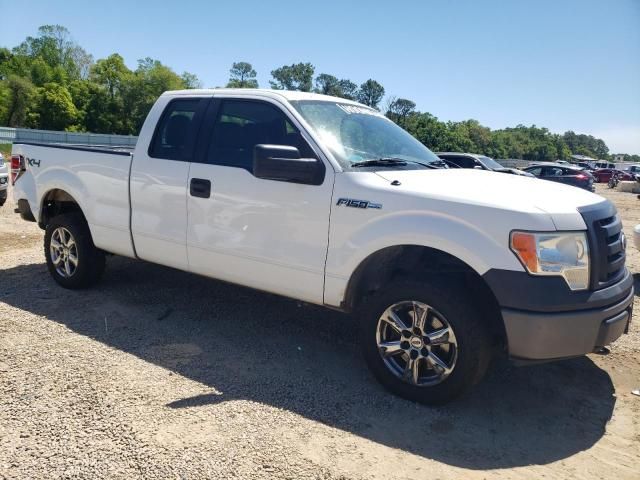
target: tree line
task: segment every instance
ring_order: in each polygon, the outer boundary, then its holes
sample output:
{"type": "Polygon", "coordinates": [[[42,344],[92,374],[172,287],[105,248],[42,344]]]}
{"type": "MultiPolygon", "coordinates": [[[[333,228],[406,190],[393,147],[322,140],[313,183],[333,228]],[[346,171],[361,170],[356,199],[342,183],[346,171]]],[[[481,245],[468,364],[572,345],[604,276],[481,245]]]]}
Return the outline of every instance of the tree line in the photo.
{"type": "MultiPolygon", "coordinates": [[[[141,59],[134,70],[129,69],[120,55],[115,53],[97,61],[72,39],[69,31],[61,25],[46,25],[39,28],[36,36],[28,37],[19,45],[13,48],[0,47],[0,125],[44,129],[137,135],[148,112],[159,95],[166,90],[199,88],[203,85],[196,75],[186,72],[179,74],[158,60],[150,58],[141,59]]],[[[483,154],[496,158],[515,158],[541,161],[570,158],[573,153],[604,159],[611,158],[604,140],[570,131],[560,135],[541,127],[518,125],[512,128],[493,130],[474,120],[444,122],[427,112],[418,111],[414,102],[406,98],[386,97],[382,83],[370,78],[360,83],[326,73],[316,73],[315,67],[309,62],[282,66],[271,71],[270,88],[315,92],[357,101],[379,110],[434,151],[463,151],[483,154]]],[[[231,66],[227,88],[259,88],[256,71],[249,62],[236,62],[231,66]]],[[[629,155],[627,160],[640,161],[640,155],[629,155]]]]}

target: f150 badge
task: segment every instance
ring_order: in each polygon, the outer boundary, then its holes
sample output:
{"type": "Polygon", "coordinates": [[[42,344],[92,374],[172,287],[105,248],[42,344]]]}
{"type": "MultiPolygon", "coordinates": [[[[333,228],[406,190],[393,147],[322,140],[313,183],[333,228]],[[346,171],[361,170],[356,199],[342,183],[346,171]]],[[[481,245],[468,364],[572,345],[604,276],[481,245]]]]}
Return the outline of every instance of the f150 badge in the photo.
{"type": "Polygon", "coordinates": [[[368,209],[366,208],[378,209],[382,209],[382,204],[370,202],[371,201],[353,199],[347,198],[340,198],[337,202],[336,206],[345,206],[355,208],[368,209]]]}

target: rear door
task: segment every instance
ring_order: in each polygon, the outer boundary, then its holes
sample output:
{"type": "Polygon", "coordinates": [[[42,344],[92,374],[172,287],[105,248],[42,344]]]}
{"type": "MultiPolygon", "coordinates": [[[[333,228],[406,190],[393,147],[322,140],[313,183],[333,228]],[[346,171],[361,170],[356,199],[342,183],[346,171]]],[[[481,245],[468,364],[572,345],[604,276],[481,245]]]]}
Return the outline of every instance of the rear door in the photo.
{"type": "Polygon", "coordinates": [[[612,176],[612,170],[610,169],[601,169],[598,173],[598,180],[601,182],[608,182],[612,176]]]}
{"type": "Polygon", "coordinates": [[[135,152],[130,174],[131,215],[131,229],[137,256],[142,259],[185,270],[188,268],[186,240],[187,224],[187,192],[190,163],[193,159],[198,130],[211,97],[195,97],[182,98],[177,96],[159,100],[144,126],[139,138],[151,138],[150,145],[138,145],[135,152]]]}
{"type": "Polygon", "coordinates": [[[323,302],[324,269],[327,250],[330,206],[333,186],[333,168],[311,145],[311,141],[282,104],[266,99],[242,99],[221,97],[213,101],[207,113],[199,143],[199,163],[193,163],[189,173],[190,193],[188,199],[189,219],[187,233],[187,246],[190,271],[316,303],[323,302]],[[252,175],[253,151],[256,144],[288,145],[298,148],[303,158],[319,158],[325,164],[325,176],[322,185],[309,185],[261,179],[252,175]]]}

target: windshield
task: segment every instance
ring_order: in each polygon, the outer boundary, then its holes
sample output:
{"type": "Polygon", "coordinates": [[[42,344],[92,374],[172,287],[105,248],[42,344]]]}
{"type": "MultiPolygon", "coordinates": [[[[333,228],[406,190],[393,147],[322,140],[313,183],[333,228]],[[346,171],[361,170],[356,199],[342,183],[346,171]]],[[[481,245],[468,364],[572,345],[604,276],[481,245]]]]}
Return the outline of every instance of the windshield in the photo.
{"type": "Polygon", "coordinates": [[[501,169],[505,168],[505,167],[496,161],[489,157],[485,156],[478,156],[478,157],[483,164],[490,169],[494,170],[497,169],[501,169]]]}
{"type": "MultiPolygon", "coordinates": [[[[440,159],[411,135],[374,109],[362,106],[324,101],[291,101],[291,103],[311,126],[343,167],[349,168],[353,165],[370,160],[395,159],[426,164],[440,165],[440,159]]],[[[398,163],[390,163],[383,165],[389,168],[398,168],[398,163]]],[[[423,168],[416,164],[409,163],[415,168],[423,168]]]]}

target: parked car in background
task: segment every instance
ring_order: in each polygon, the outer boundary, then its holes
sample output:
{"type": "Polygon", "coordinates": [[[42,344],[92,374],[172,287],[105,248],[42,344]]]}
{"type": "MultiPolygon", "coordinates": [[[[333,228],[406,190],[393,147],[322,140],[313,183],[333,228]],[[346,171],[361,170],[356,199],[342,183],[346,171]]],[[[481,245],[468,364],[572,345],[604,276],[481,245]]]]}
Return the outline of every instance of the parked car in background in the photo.
{"type": "Polygon", "coordinates": [[[640,224],[639,224],[634,227],[634,242],[636,249],[638,249],[640,252],[640,224]]]}
{"type": "Polygon", "coordinates": [[[597,169],[615,169],[616,167],[617,166],[613,163],[609,162],[596,162],[593,166],[597,169]]]}
{"type": "Polygon", "coordinates": [[[0,152],[0,207],[3,206],[6,201],[7,197],[8,179],[8,168],[5,163],[2,155],[0,152]]]}
{"type": "Polygon", "coordinates": [[[630,173],[619,170],[608,168],[598,169],[593,172],[593,176],[598,183],[604,182],[608,182],[614,174],[618,175],[618,180],[623,181],[629,181],[635,180],[635,176],[630,173]]]}
{"type": "Polygon", "coordinates": [[[573,165],[575,166],[580,167],[585,170],[592,172],[593,171],[597,169],[587,162],[578,162],[573,165]]]}
{"type": "Polygon", "coordinates": [[[548,162],[550,163],[541,163],[530,166],[524,169],[524,171],[536,177],[543,179],[574,186],[585,189],[589,191],[594,191],[594,178],[590,173],[579,167],[574,167],[556,163],[548,162]]]}
{"type": "Polygon", "coordinates": [[[625,172],[630,174],[634,176],[636,180],[640,180],[640,165],[634,165],[628,167],[624,169],[625,172]]]}
{"type": "Polygon", "coordinates": [[[518,169],[504,167],[499,163],[491,158],[486,156],[468,153],[444,152],[437,152],[436,155],[443,160],[446,165],[450,168],[479,169],[507,173],[524,176],[532,176],[518,169]]]}

